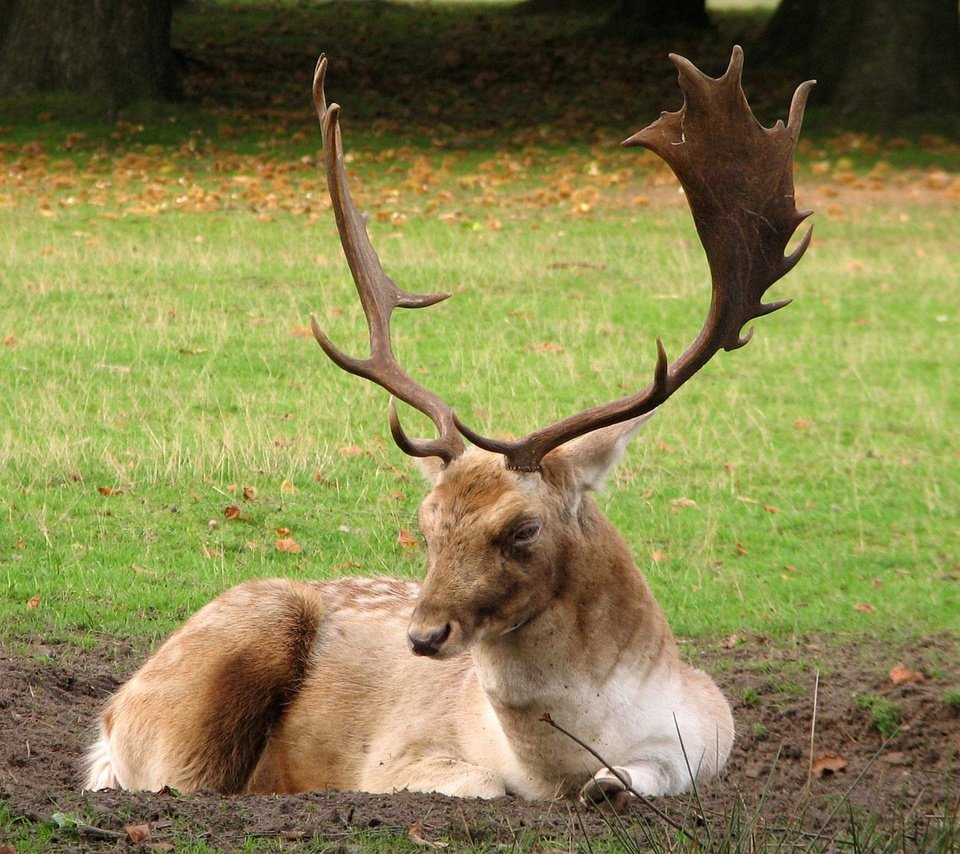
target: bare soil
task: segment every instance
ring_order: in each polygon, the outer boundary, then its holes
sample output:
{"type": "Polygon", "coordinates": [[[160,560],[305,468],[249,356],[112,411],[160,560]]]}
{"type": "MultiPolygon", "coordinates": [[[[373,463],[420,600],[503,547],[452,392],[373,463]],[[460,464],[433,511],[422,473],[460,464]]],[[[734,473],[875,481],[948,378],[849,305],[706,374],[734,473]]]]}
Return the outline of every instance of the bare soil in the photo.
{"type": "MultiPolygon", "coordinates": [[[[852,814],[865,827],[873,820],[910,841],[957,820],[960,807],[960,709],[948,702],[960,687],[960,640],[949,635],[899,642],[847,638],[805,638],[775,643],[761,636],[684,644],[686,655],[713,673],[734,706],[739,736],[725,776],[694,796],[659,799],[655,806],[704,842],[732,829],[741,836],[775,833],[801,841],[849,839],[852,814]],[[886,742],[870,718],[877,697],[889,702],[899,717],[899,730],[886,742]],[[842,769],[820,773],[820,756],[833,753],[842,769]],[[890,670],[899,665],[908,680],[895,685],[890,670]]],[[[634,799],[617,818],[564,801],[529,803],[511,797],[487,802],[418,794],[314,793],[291,797],[223,797],[216,794],[81,792],[78,765],[104,699],[141,663],[145,650],[106,640],[94,649],[25,639],[0,647],[0,800],[12,816],[26,818],[39,833],[59,813],[80,822],[54,830],[46,851],[169,850],[185,840],[202,841],[215,850],[239,850],[249,838],[269,839],[274,846],[293,849],[315,842],[327,842],[333,850],[357,850],[381,834],[405,837],[417,848],[445,842],[454,850],[471,845],[483,850],[505,844],[521,851],[580,845],[589,837],[624,834],[642,839],[671,837],[671,825],[648,805],[634,799]]]]}

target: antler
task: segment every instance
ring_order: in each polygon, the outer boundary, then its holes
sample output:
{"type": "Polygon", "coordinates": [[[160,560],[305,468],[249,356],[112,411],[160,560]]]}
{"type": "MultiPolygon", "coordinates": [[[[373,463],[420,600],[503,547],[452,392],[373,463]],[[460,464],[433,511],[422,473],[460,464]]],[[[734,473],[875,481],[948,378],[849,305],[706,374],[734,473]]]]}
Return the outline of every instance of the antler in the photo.
{"type": "Polygon", "coordinates": [[[743,52],[735,45],[726,74],[716,79],[706,76],[682,56],[669,55],[678,70],[684,104],[678,112],[664,112],[659,119],[624,142],[623,146],[645,146],[666,161],[682,184],[711,270],[712,297],[708,315],[695,341],[671,364],[659,337],[653,383],[637,393],[572,415],[516,441],[501,441],[482,436],[464,425],[445,402],[404,373],[394,358],[389,337],[389,320],[394,307],[417,308],[431,305],[450,296],[444,293],[421,295],[401,291],[385,273],[367,235],[363,218],[354,208],[346,180],[336,104],[326,106],[323,86],[327,60],[321,55],[315,74],[313,94],[322,130],[328,184],[342,244],[360,296],[369,327],[371,351],[369,359],[354,359],[334,347],[312,316],[313,333],[329,357],[344,370],[372,380],[430,417],[440,432],[440,439],[411,441],[401,430],[393,399],[390,410],[390,428],[400,449],[413,456],[438,456],[447,464],[464,452],[461,435],[482,448],[504,455],[509,469],[536,472],[545,454],[580,435],[640,416],[661,405],[721,349],[734,350],[748,343],[753,330],[740,334],[746,323],[784,307],[790,300],[762,303],[765,292],[796,265],[809,245],[812,228],[805,233],[796,249],[785,257],[786,245],[810,211],[798,212],[795,207],[792,164],[807,99],[814,80],[801,84],[794,93],[786,126],[781,121],[766,129],[756,121],[742,91],[743,52]]]}
{"type": "Polygon", "coordinates": [[[458,430],[474,444],[505,456],[509,469],[536,471],[543,457],[551,450],[580,435],[643,415],[663,403],[721,349],[734,350],[749,342],[753,329],[741,337],[742,327],[751,320],[782,308],[789,300],[761,303],[766,290],[795,266],[808,247],[813,228],[807,230],[795,251],[784,257],[785,248],[800,223],[811,213],[795,209],[792,163],[808,94],[815,81],[804,82],[793,95],[787,126],[779,120],[773,128],[763,128],[754,117],[741,88],[743,52],[735,46],[726,72],[720,79],[709,78],[683,57],[671,54],[686,101],[678,112],[664,112],[659,119],[624,142],[625,146],[645,146],[666,161],[682,184],[711,270],[712,298],[708,316],[696,340],[670,365],[659,337],[653,383],[635,394],[577,413],[516,441],[499,441],[480,436],[457,420],[458,430]]]}
{"type": "Polygon", "coordinates": [[[419,384],[400,367],[392,351],[389,324],[394,308],[420,308],[432,305],[449,297],[449,293],[415,294],[402,291],[384,271],[367,233],[364,218],[354,206],[347,182],[338,117],[340,108],[337,104],[327,105],[324,90],[327,59],[322,54],[316,67],[313,84],[313,97],[321,127],[328,186],[342,247],[356,286],[367,321],[370,343],[370,355],[366,360],[351,357],[335,347],[321,328],[315,316],[311,314],[311,324],[314,335],[326,354],[342,369],[375,382],[397,397],[429,416],[438,428],[441,437],[433,440],[410,440],[402,430],[393,397],[390,404],[390,427],[395,441],[405,453],[415,456],[437,456],[447,464],[464,452],[464,448],[451,408],[435,394],[419,384]]]}

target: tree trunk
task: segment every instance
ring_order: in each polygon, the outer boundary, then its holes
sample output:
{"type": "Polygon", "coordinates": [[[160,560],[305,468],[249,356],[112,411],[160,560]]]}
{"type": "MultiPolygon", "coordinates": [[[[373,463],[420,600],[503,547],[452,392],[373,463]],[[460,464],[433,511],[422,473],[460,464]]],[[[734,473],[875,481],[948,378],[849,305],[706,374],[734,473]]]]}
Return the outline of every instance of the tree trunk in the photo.
{"type": "Polygon", "coordinates": [[[960,107],[960,14],[956,0],[849,0],[843,4],[823,0],[782,0],[764,34],[758,58],[772,65],[796,67],[801,74],[819,80],[815,96],[819,102],[831,104],[842,116],[871,115],[887,120],[918,111],[960,107]]]}
{"type": "Polygon", "coordinates": [[[62,90],[91,94],[105,99],[113,110],[142,97],[167,97],[174,93],[175,79],[170,41],[173,0],[0,0],[0,91],[7,94],[62,90]]]}

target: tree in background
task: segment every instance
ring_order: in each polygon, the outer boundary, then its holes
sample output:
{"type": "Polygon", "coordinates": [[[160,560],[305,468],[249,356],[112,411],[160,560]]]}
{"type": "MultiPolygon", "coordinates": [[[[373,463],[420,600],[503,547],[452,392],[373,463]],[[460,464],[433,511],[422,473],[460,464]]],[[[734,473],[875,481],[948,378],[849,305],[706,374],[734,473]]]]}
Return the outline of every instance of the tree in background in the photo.
{"type": "Polygon", "coordinates": [[[4,95],[59,90],[87,93],[105,100],[113,111],[138,98],[167,97],[174,93],[175,81],[170,36],[174,0],[0,0],[0,90],[4,95]]]}
{"type": "Polygon", "coordinates": [[[844,119],[863,114],[891,118],[921,111],[960,108],[960,15],[957,0],[852,0],[840,3],[823,0],[782,0],[766,29],[760,46],[761,58],[766,64],[796,68],[803,76],[818,78],[817,101],[831,104],[844,119]]]}

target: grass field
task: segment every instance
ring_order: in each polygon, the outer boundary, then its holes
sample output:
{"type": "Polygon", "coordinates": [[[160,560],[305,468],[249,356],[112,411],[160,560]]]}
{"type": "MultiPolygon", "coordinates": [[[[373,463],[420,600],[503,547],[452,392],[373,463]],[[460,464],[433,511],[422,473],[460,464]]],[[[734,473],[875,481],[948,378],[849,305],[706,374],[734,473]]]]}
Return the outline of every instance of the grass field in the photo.
{"type": "MultiPolygon", "coordinates": [[[[13,159],[0,233],[3,415],[0,452],[5,533],[0,549],[4,632],[164,632],[220,589],[252,575],[418,572],[420,550],[397,543],[425,489],[387,436],[383,393],[329,366],[305,327],[315,311],[344,346],[361,349],[365,332],[314,164],[233,155],[226,174],[212,155],[184,170],[174,155],[128,154],[143,159],[142,178],[124,179],[125,166],[13,159]],[[300,553],[277,551],[287,527],[300,553]]],[[[720,357],[661,413],[636,446],[605,499],[680,632],[940,631],[960,628],[957,576],[960,466],[954,374],[958,361],[956,260],[946,249],[960,224],[959,208],[938,201],[882,200],[846,189],[851,201],[819,211],[813,250],[776,292],[796,303],[761,323],[747,349],[720,357]]],[[[707,272],[685,208],[655,184],[663,178],[650,159],[612,149],[452,156],[407,148],[382,168],[383,155],[350,146],[361,200],[373,212],[371,232],[388,271],[411,290],[455,290],[455,298],[430,312],[397,318],[400,357],[485,431],[517,433],[647,382],[657,334],[674,354],[695,335],[708,300],[707,272]]],[[[801,198],[823,196],[823,186],[801,165],[801,198]]]]}
{"type": "MultiPolygon", "coordinates": [[[[688,211],[666,170],[652,155],[620,150],[615,143],[678,101],[661,45],[648,50],[664,71],[631,101],[586,122],[595,101],[620,98],[630,80],[599,82],[591,100],[557,83],[568,70],[577,86],[599,67],[552,53],[542,100],[526,75],[522,36],[549,41],[538,20],[518,19],[519,41],[500,47],[501,77],[463,82],[453,73],[478,20],[502,34],[507,25],[434,3],[423,14],[445,33],[447,79],[415,66],[414,20],[394,7],[343,6],[338,17],[291,3],[286,30],[271,25],[276,8],[211,2],[186,6],[176,32],[182,50],[220,61],[220,82],[200,101],[198,91],[218,76],[201,65],[188,74],[183,105],[137,104],[114,123],[75,99],[6,100],[0,148],[0,640],[12,649],[34,636],[88,646],[119,635],[152,642],[232,583],[259,576],[420,575],[424,553],[415,536],[415,508],[427,488],[388,436],[385,394],[329,364],[308,331],[312,311],[344,349],[361,352],[366,332],[329,210],[307,92],[316,51],[331,53],[330,97],[341,102],[350,176],[385,268],[405,289],[454,291],[450,302],[395,321],[395,341],[403,363],[484,433],[518,433],[647,384],[659,335],[674,356],[694,337],[709,303],[709,278],[688,211]],[[257,51],[278,56],[259,101],[250,100],[258,69],[243,45],[259,37],[257,51]],[[365,88],[409,48],[409,83],[388,75],[378,100],[365,88]],[[381,54],[358,60],[364,43],[381,54]],[[341,41],[321,38],[327,23],[341,41]]],[[[944,135],[889,137],[837,131],[814,107],[813,129],[800,148],[799,205],[816,208],[813,245],[804,261],[771,295],[795,299],[791,307],[760,321],[747,348],[717,357],[640,435],[602,499],[680,635],[699,638],[761,633],[786,644],[796,634],[898,638],[960,632],[960,270],[956,246],[960,225],[959,147],[944,135]]],[[[758,95],[765,121],[786,114],[783,83],[774,79],[758,95]]],[[[758,13],[721,20],[721,35],[755,32],[758,13]]]]}

